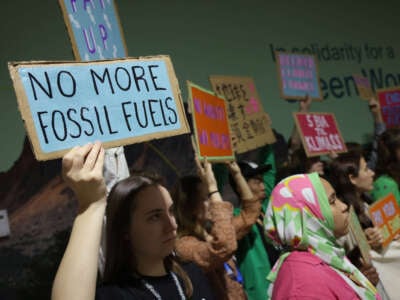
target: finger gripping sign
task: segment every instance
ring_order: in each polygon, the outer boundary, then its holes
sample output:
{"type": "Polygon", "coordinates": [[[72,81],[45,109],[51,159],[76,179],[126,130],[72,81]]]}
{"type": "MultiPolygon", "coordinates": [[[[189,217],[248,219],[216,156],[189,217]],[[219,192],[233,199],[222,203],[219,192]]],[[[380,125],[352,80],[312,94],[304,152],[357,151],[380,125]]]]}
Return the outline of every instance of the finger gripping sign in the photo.
{"type": "Polygon", "coordinates": [[[188,81],[190,111],[192,115],[197,155],[201,158],[206,156],[208,160],[219,161],[234,160],[234,153],[231,143],[229,123],[227,117],[225,103],[224,99],[218,97],[214,94],[188,81]]]}
{"type": "Polygon", "coordinates": [[[280,94],[283,99],[295,99],[299,100],[303,99],[308,94],[313,100],[322,100],[323,97],[321,89],[317,61],[316,56],[312,55],[288,53],[284,52],[275,52],[279,82],[280,94]]]}
{"type": "Polygon", "coordinates": [[[296,125],[302,140],[305,151],[308,157],[327,154],[333,151],[337,153],[348,152],[341,134],[338,128],[334,115],[329,113],[293,113],[296,125]]]}
{"type": "Polygon", "coordinates": [[[149,57],[90,62],[33,62],[9,63],[9,68],[16,92],[18,103],[37,160],[46,160],[60,157],[73,147],[98,140],[103,142],[106,148],[119,146],[169,136],[187,133],[189,129],[184,115],[180,92],[169,56],[149,57]]]}

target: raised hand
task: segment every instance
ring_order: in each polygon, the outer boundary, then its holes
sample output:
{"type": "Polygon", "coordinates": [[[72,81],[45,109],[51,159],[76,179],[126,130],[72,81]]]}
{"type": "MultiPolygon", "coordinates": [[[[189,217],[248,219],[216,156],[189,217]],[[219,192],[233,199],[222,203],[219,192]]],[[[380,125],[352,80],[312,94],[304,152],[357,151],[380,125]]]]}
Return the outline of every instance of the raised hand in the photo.
{"type": "Polygon", "coordinates": [[[380,104],[375,97],[371,97],[368,103],[370,111],[373,116],[375,122],[380,123],[382,123],[383,122],[380,108],[380,104]]]}
{"type": "Polygon", "coordinates": [[[365,232],[368,242],[372,248],[376,250],[381,248],[382,246],[383,238],[379,228],[375,227],[371,227],[366,229],[365,229],[364,233],[365,232]]]}
{"type": "Polygon", "coordinates": [[[207,157],[205,157],[203,162],[200,162],[198,158],[196,156],[195,160],[197,165],[198,173],[204,183],[207,185],[208,191],[210,193],[218,190],[218,188],[216,180],[212,169],[212,165],[208,162],[207,157]]]}
{"type": "Polygon", "coordinates": [[[75,147],[68,152],[63,158],[62,163],[62,175],[65,181],[68,185],[75,193],[78,199],[79,205],[79,212],[83,212],[90,204],[99,201],[104,201],[106,197],[107,193],[105,182],[103,177],[104,151],[99,141],[94,144],[90,144],[80,147],[75,147]]]}
{"type": "Polygon", "coordinates": [[[311,96],[307,95],[306,96],[303,100],[300,100],[299,103],[299,112],[309,112],[309,110],[311,106],[312,100],[311,96]]]}

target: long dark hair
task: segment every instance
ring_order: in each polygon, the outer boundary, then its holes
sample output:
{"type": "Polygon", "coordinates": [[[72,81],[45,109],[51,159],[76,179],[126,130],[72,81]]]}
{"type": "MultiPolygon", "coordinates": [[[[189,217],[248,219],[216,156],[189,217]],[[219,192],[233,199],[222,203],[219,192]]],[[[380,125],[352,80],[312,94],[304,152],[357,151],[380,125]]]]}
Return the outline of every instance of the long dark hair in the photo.
{"type": "Polygon", "coordinates": [[[358,177],[360,169],[360,161],[363,156],[359,151],[352,151],[340,155],[332,161],[330,167],[329,180],[336,192],[337,196],[341,199],[348,205],[353,205],[355,211],[363,228],[367,228],[372,226],[372,223],[370,219],[367,215],[364,208],[364,202],[369,202],[368,197],[363,193],[360,195],[357,191],[357,187],[350,181],[350,176],[358,177]]]}
{"type": "Polygon", "coordinates": [[[400,147],[400,128],[392,128],[388,129],[380,136],[378,144],[378,159],[377,163],[376,172],[377,176],[383,175],[387,175],[391,177],[400,185],[400,162],[397,158],[396,152],[400,147]]]}
{"type": "MultiPolygon", "coordinates": [[[[109,283],[114,283],[127,274],[132,274],[135,278],[140,278],[135,261],[135,258],[128,241],[125,237],[129,231],[129,226],[132,215],[136,207],[138,195],[141,191],[150,187],[162,186],[160,178],[156,176],[142,173],[129,177],[119,182],[113,187],[108,196],[106,214],[107,219],[106,224],[106,255],[104,275],[104,282],[109,283]]],[[[164,260],[164,264],[167,270],[170,270],[177,274],[184,282],[186,296],[190,297],[193,291],[191,281],[185,272],[180,266],[173,255],[169,255],[164,260]]]]}
{"type": "Polygon", "coordinates": [[[197,221],[197,212],[199,211],[199,207],[204,199],[200,199],[199,191],[202,181],[200,177],[193,175],[187,175],[189,176],[182,177],[173,189],[172,196],[174,203],[174,210],[178,226],[178,236],[192,235],[204,241],[204,229],[197,221]]]}

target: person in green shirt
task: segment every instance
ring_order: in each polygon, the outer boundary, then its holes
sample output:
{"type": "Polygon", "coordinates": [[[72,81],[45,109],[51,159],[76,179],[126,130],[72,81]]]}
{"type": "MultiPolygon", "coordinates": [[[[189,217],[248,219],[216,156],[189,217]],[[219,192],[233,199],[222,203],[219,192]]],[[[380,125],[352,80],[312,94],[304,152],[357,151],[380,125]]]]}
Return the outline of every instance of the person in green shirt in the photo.
{"type": "MultiPolygon", "coordinates": [[[[269,284],[266,278],[275,262],[279,256],[279,252],[271,244],[267,243],[264,237],[263,220],[270,194],[275,184],[275,178],[276,170],[273,150],[271,145],[262,148],[260,152],[260,160],[263,164],[257,165],[256,163],[248,161],[239,161],[238,164],[244,177],[246,180],[253,194],[258,200],[262,202],[262,209],[258,220],[251,228],[250,232],[240,240],[238,242],[238,249],[236,253],[237,261],[244,280],[244,286],[249,299],[265,299],[269,284]]],[[[236,187],[234,182],[230,176],[230,183],[234,192],[236,187]]],[[[234,214],[237,215],[242,211],[240,207],[234,209],[234,214]]]]}

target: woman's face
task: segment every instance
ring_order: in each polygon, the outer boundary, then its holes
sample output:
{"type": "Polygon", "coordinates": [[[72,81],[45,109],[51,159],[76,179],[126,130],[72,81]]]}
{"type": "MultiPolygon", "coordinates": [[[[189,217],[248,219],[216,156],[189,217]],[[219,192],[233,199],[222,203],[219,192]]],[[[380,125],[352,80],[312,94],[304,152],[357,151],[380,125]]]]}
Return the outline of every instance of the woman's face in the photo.
{"type": "Polygon", "coordinates": [[[163,259],[173,251],[177,234],[177,226],[173,212],[173,203],[170,194],[163,186],[148,186],[137,194],[136,205],[132,213],[131,217],[129,237],[132,249],[137,260],[144,259],[163,259]]]}
{"type": "Polygon", "coordinates": [[[370,169],[369,169],[365,160],[362,156],[360,160],[358,176],[356,177],[349,175],[350,180],[356,187],[359,192],[368,192],[372,190],[373,188],[373,181],[375,173],[370,169]]]}
{"type": "Polygon", "coordinates": [[[349,230],[349,217],[348,206],[339,199],[337,197],[335,191],[329,182],[323,179],[320,179],[325,189],[329,202],[331,208],[334,221],[334,234],[336,238],[338,238],[347,234],[349,230]]]}

